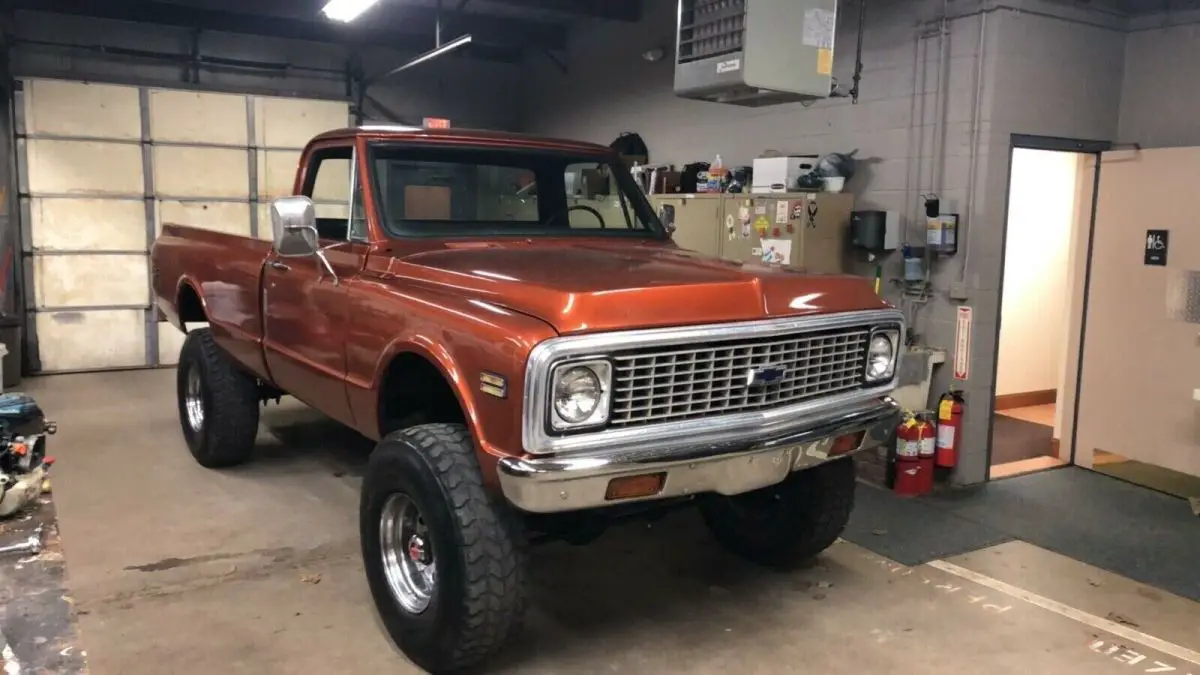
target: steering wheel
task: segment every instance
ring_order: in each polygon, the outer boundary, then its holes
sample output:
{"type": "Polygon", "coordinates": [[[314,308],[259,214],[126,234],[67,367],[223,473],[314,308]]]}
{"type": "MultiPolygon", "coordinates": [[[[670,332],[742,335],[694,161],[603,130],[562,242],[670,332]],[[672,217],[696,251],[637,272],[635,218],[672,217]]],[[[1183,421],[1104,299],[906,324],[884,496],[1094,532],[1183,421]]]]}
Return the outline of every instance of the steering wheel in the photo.
{"type": "Polygon", "coordinates": [[[601,229],[606,229],[606,223],[601,213],[592,207],[580,204],[570,206],[563,211],[551,217],[548,222],[552,222],[562,217],[567,216],[574,210],[580,210],[588,212],[596,218],[600,224],[601,229]]]}

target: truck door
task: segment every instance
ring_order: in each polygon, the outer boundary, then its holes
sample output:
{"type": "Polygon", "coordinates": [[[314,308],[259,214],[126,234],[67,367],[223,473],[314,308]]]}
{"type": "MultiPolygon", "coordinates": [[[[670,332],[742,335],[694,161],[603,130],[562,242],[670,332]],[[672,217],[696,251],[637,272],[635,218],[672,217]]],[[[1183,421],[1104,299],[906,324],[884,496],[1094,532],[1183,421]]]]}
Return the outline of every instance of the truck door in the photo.
{"type": "Polygon", "coordinates": [[[271,253],[263,273],[264,353],[272,379],[280,388],[344,424],[354,425],[346,394],[345,328],[348,320],[348,296],[365,262],[368,250],[360,189],[354,171],[354,150],[348,143],[314,148],[309,159],[301,193],[313,199],[316,208],[320,243],[334,272],[332,276],[316,256],[280,258],[271,253]]]}

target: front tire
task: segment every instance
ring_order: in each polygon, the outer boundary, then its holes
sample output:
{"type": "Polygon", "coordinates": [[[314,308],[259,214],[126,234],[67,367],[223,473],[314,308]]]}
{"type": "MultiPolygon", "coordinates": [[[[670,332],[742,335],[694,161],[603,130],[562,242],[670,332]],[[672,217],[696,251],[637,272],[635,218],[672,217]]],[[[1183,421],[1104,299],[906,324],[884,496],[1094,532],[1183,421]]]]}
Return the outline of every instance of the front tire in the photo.
{"type": "Polygon", "coordinates": [[[177,391],[180,422],[189,450],[197,462],[206,468],[222,468],[244,463],[252,454],[257,434],[260,410],[259,390],[256,379],[237,368],[215,344],[210,330],[206,328],[189,332],[183,345],[177,370],[177,391]]]}
{"type": "Polygon", "coordinates": [[[720,544],[733,553],[758,564],[774,567],[788,567],[811,559],[832,545],[846,528],[853,507],[856,482],[854,462],[849,458],[842,458],[793,474],[780,484],[734,497],[711,495],[705,497],[700,506],[704,520],[720,544]]]}
{"type": "Polygon", "coordinates": [[[360,538],[367,580],[380,617],[392,640],[414,663],[432,673],[446,673],[475,665],[501,648],[521,627],[526,607],[527,543],[522,525],[515,514],[485,491],[471,436],[461,424],[426,424],[388,434],[372,453],[363,483],[360,505],[360,538]]]}

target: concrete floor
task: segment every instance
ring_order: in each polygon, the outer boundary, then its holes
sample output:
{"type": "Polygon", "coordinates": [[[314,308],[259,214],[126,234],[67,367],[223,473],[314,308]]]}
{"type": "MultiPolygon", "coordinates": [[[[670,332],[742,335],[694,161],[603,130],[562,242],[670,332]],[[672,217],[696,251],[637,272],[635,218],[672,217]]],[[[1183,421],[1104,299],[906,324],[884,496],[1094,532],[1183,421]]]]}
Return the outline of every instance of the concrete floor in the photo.
{"type": "MultiPolygon", "coordinates": [[[[57,458],[55,489],[70,590],[79,610],[81,642],[95,675],[154,673],[419,673],[391,647],[376,620],[357,557],[357,486],[370,444],[294,404],[265,412],[257,461],[237,470],[213,473],[194,464],[179,435],[172,371],[48,377],[26,383],[61,429],[50,446],[57,458]]],[[[535,549],[535,599],[528,629],[516,646],[486,670],[495,673],[810,673],[1109,673],[1166,672],[1200,674],[1200,606],[1019,542],[916,568],[905,568],[848,543],[838,543],[810,569],[776,574],[746,565],[716,549],[693,514],[683,513],[653,526],[626,526],[584,549],[555,544],[535,549]]]]}

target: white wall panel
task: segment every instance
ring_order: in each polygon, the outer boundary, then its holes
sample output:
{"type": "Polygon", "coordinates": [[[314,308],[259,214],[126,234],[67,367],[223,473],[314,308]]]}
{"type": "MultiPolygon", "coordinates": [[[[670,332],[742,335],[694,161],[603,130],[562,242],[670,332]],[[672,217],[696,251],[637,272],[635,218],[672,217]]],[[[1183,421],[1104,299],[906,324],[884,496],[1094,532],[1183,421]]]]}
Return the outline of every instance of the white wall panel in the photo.
{"type": "Polygon", "coordinates": [[[298,150],[294,151],[258,151],[257,165],[258,169],[257,191],[260,200],[268,201],[277,198],[292,195],[295,176],[302,153],[298,150]]]}
{"type": "Polygon", "coordinates": [[[156,193],[161,197],[209,197],[243,199],[249,200],[249,173],[247,152],[243,150],[185,147],[156,146],[154,150],[154,172],[156,193]]]}
{"type": "Polygon", "coordinates": [[[53,308],[148,304],[149,288],[147,261],[144,255],[72,255],[68,256],[34,256],[35,303],[38,308],[49,307],[53,308]]]}
{"type": "Polygon", "coordinates": [[[183,202],[175,200],[165,200],[158,203],[157,233],[161,233],[163,223],[170,223],[187,225],[225,233],[250,236],[250,203],[214,202],[183,202]]]}
{"type": "Polygon", "coordinates": [[[256,138],[260,147],[302,149],[312,137],[323,132],[348,126],[350,117],[348,104],[344,102],[264,97],[257,97],[255,101],[256,138]]]}
{"type": "Polygon", "coordinates": [[[248,146],[248,132],[247,101],[246,96],[170,90],[155,90],[150,92],[150,107],[151,137],[156,140],[167,141],[248,146]]]}
{"type": "Polygon", "coordinates": [[[60,371],[145,366],[145,329],[144,312],[140,310],[105,310],[97,311],[38,313],[35,319],[40,359],[44,371],[60,371]]]}
{"type": "Polygon", "coordinates": [[[31,223],[31,247],[37,251],[90,250],[125,251],[145,250],[147,245],[144,202],[128,200],[63,198],[33,198],[30,205],[31,223]]]}
{"type": "Polygon", "coordinates": [[[26,118],[27,132],[31,134],[48,134],[136,140],[141,138],[141,123],[138,88],[55,80],[31,80],[25,82],[26,118]]]}
{"type": "Polygon", "coordinates": [[[28,176],[29,189],[34,195],[47,194],[138,196],[144,195],[142,155],[140,147],[133,144],[32,139],[27,142],[28,176]]]}

